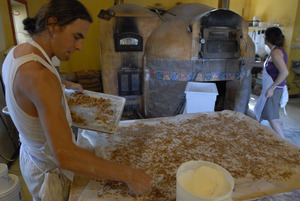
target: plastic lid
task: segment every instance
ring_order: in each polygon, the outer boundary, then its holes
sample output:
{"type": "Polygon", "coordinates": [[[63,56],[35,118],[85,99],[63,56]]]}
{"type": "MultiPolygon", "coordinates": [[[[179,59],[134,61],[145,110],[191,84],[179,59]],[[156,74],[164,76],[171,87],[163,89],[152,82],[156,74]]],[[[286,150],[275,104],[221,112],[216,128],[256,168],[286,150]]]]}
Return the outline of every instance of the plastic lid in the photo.
{"type": "Polygon", "coordinates": [[[8,168],[6,164],[2,163],[0,163],[0,177],[7,176],[8,172],[8,168]]]}

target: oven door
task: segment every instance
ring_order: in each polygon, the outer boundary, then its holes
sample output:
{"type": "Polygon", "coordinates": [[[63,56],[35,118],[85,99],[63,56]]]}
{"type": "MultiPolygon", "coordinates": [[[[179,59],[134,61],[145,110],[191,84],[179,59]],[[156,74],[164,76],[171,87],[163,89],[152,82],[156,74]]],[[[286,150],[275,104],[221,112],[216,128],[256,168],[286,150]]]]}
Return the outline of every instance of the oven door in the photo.
{"type": "Polygon", "coordinates": [[[204,58],[213,59],[236,59],[240,58],[240,31],[236,29],[225,28],[221,28],[215,27],[217,28],[204,28],[203,31],[203,38],[201,46],[203,47],[202,52],[202,54],[204,58]]]}
{"type": "Polygon", "coordinates": [[[118,79],[118,95],[122,96],[137,95],[142,95],[142,72],[138,71],[120,71],[117,73],[118,79]]]}
{"type": "Polygon", "coordinates": [[[115,50],[116,52],[131,51],[143,51],[143,38],[139,34],[135,33],[128,32],[126,33],[115,34],[114,38],[115,42],[115,50]]]}

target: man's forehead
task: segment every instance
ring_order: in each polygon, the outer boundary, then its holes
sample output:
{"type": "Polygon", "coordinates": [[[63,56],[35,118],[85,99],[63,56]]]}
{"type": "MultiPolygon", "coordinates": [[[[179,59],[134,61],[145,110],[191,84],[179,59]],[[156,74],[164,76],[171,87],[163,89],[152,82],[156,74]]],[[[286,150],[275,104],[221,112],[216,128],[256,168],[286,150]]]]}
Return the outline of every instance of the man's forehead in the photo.
{"type": "Polygon", "coordinates": [[[68,29],[74,33],[75,34],[79,36],[84,38],[86,34],[89,27],[90,23],[89,21],[80,19],[76,19],[76,20],[66,26],[67,28],[68,29]]]}

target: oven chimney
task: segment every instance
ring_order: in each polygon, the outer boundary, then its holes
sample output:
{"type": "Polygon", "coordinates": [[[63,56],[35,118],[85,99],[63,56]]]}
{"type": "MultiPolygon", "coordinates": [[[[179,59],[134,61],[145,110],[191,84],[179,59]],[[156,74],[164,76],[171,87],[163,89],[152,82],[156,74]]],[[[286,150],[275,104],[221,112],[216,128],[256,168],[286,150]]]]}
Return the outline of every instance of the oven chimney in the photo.
{"type": "Polygon", "coordinates": [[[148,38],[152,32],[161,22],[161,20],[157,14],[146,8],[137,5],[124,3],[125,0],[115,0],[116,5],[105,11],[101,10],[98,16],[99,18],[101,51],[101,63],[102,67],[101,69],[103,81],[103,87],[104,93],[114,95],[122,96],[127,99],[124,108],[123,117],[133,114],[137,111],[143,111],[142,81],[143,77],[142,69],[143,67],[144,49],[148,38]]]}
{"type": "Polygon", "coordinates": [[[219,8],[229,9],[229,1],[231,0],[219,0],[218,7],[219,8]]]}

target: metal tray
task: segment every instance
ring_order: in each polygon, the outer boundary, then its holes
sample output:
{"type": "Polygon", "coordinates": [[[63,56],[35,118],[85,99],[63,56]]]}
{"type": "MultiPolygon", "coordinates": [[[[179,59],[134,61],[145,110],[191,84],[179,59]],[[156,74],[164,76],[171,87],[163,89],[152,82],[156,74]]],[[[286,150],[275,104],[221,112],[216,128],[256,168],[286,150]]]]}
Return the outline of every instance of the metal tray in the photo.
{"type": "MultiPolygon", "coordinates": [[[[85,122],[81,123],[72,122],[72,126],[85,129],[98,131],[108,133],[114,133],[116,129],[121,118],[124,107],[126,100],[125,98],[117,96],[101,93],[85,90],[84,89],[83,95],[95,98],[103,98],[108,99],[111,106],[108,107],[107,110],[112,110],[114,114],[100,114],[107,117],[107,121],[105,122],[100,120],[96,120],[97,114],[95,113],[99,110],[95,107],[86,107],[83,105],[70,105],[69,103],[69,109],[74,112],[81,117],[85,119],[85,122]]],[[[65,92],[67,98],[72,98],[71,94],[75,92],[76,91],[72,90],[66,89],[65,92]]]]}

